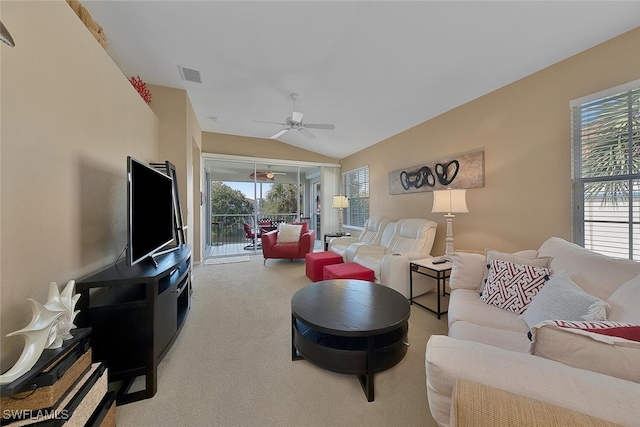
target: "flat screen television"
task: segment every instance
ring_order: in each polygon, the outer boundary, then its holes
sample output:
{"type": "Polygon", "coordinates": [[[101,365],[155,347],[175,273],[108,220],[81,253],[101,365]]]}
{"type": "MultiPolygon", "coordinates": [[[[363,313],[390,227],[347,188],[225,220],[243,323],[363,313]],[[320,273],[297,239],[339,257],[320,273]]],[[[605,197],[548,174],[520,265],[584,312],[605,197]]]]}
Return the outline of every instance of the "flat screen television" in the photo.
{"type": "Polygon", "coordinates": [[[174,240],[173,181],[171,177],[129,156],[127,156],[127,222],[127,264],[131,266],[151,257],[174,240]]]}

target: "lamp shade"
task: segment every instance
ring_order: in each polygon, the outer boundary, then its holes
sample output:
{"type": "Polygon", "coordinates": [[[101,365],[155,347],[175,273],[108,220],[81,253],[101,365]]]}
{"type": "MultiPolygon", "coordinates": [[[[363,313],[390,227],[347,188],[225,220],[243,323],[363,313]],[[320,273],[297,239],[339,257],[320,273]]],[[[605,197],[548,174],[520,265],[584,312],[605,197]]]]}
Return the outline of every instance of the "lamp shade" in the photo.
{"type": "Polygon", "coordinates": [[[334,195],[333,198],[333,208],[347,208],[349,207],[349,203],[347,197],[343,195],[334,195]]]}
{"type": "Polygon", "coordinates": [[[466,189],[447,189],[445,190],[441,190],[433,191],[434,200],[433,203],[432,213],[469,213],[466,203],[466,189]]]}

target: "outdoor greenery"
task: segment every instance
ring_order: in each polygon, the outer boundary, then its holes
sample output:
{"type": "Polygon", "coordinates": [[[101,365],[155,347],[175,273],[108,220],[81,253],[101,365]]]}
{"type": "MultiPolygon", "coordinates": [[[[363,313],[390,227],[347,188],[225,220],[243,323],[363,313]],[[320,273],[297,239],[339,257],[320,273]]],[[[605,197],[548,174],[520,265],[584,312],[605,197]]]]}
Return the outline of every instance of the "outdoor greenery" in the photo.
{"type": "Polygon", "coordinates": [[[273,214],[297,213],[298,209],[298,202],[297,198],[299,197],[300,201],[301,211],[303,204],[303,198],[302,187],[299,187],[295,184],[291,184],[275,183],[267,193],[263,202],[261,211],[264,217],[273,214]]]}
{"type": "Polygon", "coordinates": [[[211,209],[214,214],[225,214],[232,215],[253,214],[254,212],[254,203],[246,198],[246,196],[239,190],[235,190],[222,182],[218,181],[214,181],[211,185],[211,209]]]}
{"type": "Polygon", "coordinates": [[[581,117],[582,159],[581,176],[591,182],[585,182],[584,194],[586,202],[599,200],[602,206],[616,206],[620,203],[628,203],[633,190],[630,186],[630,176],[640,174],[640,116],[637,112],[640,108],[640,99],[637,92],[630,91],[607,98],[582,107],[581,117]]]}

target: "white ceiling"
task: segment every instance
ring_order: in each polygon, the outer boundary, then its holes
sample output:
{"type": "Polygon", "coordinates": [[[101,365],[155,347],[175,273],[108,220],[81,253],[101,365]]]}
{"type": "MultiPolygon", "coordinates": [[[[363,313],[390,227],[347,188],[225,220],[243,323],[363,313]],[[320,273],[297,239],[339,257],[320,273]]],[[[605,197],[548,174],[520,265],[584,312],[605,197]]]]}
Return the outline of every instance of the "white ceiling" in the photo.
{"type": "Polygon", "coordinates": [[[311,130],[317,137],[310,140],[299,132],[287,132],[279,141],[339,159],[345,157],[476,98],[551,65],[640,25],[640,2],[636,1],[337,1],[227,1],[86,1],[82,2],[105,32],[111,57],[127,77],[137,75],[150,84],[186,90],[203,131],[268,138],[283,127],[255,121],[283,122],[293,109],[290,93],[300,94],[296,110],[304,113],[304,123],[334,123],[335,130],[311,130]],[[182,80],[179,65],[201,72],[202,84],[182,80]]]}

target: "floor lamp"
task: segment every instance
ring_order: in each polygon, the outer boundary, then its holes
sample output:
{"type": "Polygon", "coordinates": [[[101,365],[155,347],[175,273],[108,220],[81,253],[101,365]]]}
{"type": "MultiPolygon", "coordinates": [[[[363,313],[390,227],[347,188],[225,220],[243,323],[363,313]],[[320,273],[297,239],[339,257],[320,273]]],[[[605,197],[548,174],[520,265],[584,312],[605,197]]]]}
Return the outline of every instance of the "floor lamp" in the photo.
{"type": "Polygon", "coordinates": [[[445,216],[447,224],[445,257],[448,257],[454,253],[454,241],[452,227],[453,218],[455,217],[454,213],[469,213],[466,203],[466,189],[454,189],[448,188],[445,190],[439,190],[433,191],[434,200],[433,203],[432,213],[445,213],[445,216]]]}
{"type": "Polygon", "coordinates": [[[333,208],[338,209],[339,213],[339,229],[338,234],[344,234],[343,219],[343,209],[348,208],[349,204],[347,197],[343,195],[333,195],[333,208]]]}

